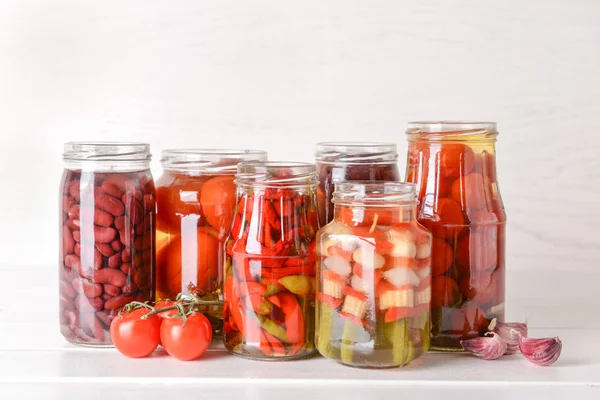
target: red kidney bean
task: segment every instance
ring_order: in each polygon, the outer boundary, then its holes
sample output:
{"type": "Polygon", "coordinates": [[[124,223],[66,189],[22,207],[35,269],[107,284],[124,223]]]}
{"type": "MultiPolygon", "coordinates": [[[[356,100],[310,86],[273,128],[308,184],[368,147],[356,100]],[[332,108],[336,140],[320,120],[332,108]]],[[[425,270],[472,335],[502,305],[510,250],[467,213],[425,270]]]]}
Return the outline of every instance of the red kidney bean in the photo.
{"type": "Polygon", "coordinates": [[[101,254],[106,257],[114,256],[115,252],[115,251],[112,246],[112,242],[111,244],[101,243],[96,243],[96,247],[101,254]]]}
{"type": "Polygon", "coordinates": [[[115,238],[117,234],[117,232],[114,228],[110,227],[104,227],[94,226],[94,237],[96,241],[97,242],[104,243],[108,243],[112,242],[115,238]]]}
{"type": "Polygon", "coordinates": [[[72,230],[79,230],[80,228],[80,222],[78,219],[70,218],[68,219],[67,220],[66,225],[72,230]]]}
{"type": "Polygon", "coordinates": [[[89,298],[84,295],[79,294],[75,299],[74,303],[77,310],[81,312],[93,312],[102,310],[105,305],[104,301],[101,297],[97,297],[89,298]]]}
{"type": "Polygon", "coordinates": [[[121,262],[121,255],[120,253],[116,253],[108,259],[108,266],[111,268],[117,268],[120,266],[121,262]]]}
{"type": "Polygon", "coordinates": [[[74,204],[76,205],[72,205],[68,210],[68,214],[69,218],[79,219],[80,213],[80,205],[74,204]]]}
{"type": "Polygon", "coordinates": [[[76,200],[80,200],[80,183],[78,180],[74,180],[69,183],[69,195],[76,200]]]}
{"type": "Polygon", "coordinates": [[[81,265],[79,256],[72,254],[68,254],[70,255],[66,255],[64,259],[64,263],[67,267],[78,270],[81,268],[81,265]]]}
{"type": "Polygon", "coordinates": [[[74,230],[72,233],[74,240],[79,243],[81,241],[80,232],[79,230],[74,230]]]}
{"type": "Polygon", "coordinates": [[[64,211],[69,210],[72,205],[74,200],[71,197],[67,196],[63,196],[62,201],[62,210],[64,211]]]}
{"type": "Polygon", "coordinates": [[[112,249],[116,252],[120,252],[122,250],[123,246],[123,244],[118,240],[114,240],[111,244],[112,249]]]}
{"type": "Polygon", "coordinates": [[[107,181],[106,181],[99,187],[106,193],[116,198],[120,198],[124,195],[124,190],[122,190],[114,183],[107,181]]]}
{"type": "Polygon", "coordinates": [[[116,229],[120,231],[124,230],[126,224],[129,225],[129,220],[127,216],[123,215],[122,216],[116,217],[114,220],[114,225],[116,229]],[[127,223],[126,221],[127,218],[127,223]]]}
{"type": "Polygon", "coordinates": [[[151,242],[152,237],[149,235],[145,235],[142,237],[137,236],[135,241],[134,239],[134,248],[136,251],[140,251],[146,249],[150,247],[152,243],[151,242]]]}
{"type": "Polygon", "coordinates": [[[110,284],[109,283],[105,283],[104,285],[103,283],[104,292],[109,295],[115,297],[113,296],[117,296],[121,294],[121,288],[118,287],[110,284]]]}
{"type": "Polygon", "coordinates": [[[77,294],[77,293],[72,286],[68,283],[64,281],[60,281],[59,284],[60,289],[60,293],[61,293],[70,298],[74,298],[77,294]]]}
{"type": "Polygon", "coordinates": [[[83,317],[88,327],[91,331],[94,337],[100,341],[105,341],[105,331],[101,323],[97,318],[95,313],[84,313],[83,317]]]}
{"type": "Polygon", "coordinates": [[[63,225],[62,229],[63,249],[64,253],[66,254],[70,254],[74,252],[75,242],[72,235],[71,231],[67,226],[63,225]]]}
{"type": "Polygon", "coordinates": [[[80,257],[80,247],[79,243],[75,243],[74,248],[74,253],[78,256],[80,257]]]}
{"type": "Polygon", "coordinates": [[[61,293],[60,295],[59,293],[59,301],[61,309],[66,310],[75,310],[75,305],[73,299],[66,296],[61,293]]]}
{"type": "Polygon", "coordinates": [[[134,281],[131,281],[130,283],[124,286],[123,287],[122,289],[123,293],[131,293],[135,292],[138,288],[138,287],[134,281]]]}
{"type": "Polygon", "coordinates": [[[84,295],[89,298],[93,298],[101,296],[103,292],[103,287],[99,284],[91,282],[86,279],[74,278],[72,282],[73,289],[79,293],[84,295]]]}
{"type": "Polygon", "coordinates": [[[129,273],[131,269],[131,264],[129,263],[122,263],[120,267],[120,270],[125,274],[129,274],[129,273]]]}
{"type": "Polygon", "coordinates": [[[122,262],[126,263],[131,261],[131,251],[127,249],[124,249],[121,253],[121,258],[122,262]]]}
{"type": "Polygon", "coordinates": [[[140,253],[136,252],[133,258],[133,267],[138,268],[142,265],[142,258],[140,253]]]}
{"type": "Polygon", "coordinates": [[[95,198],[95,203],[97,207],[112,214],[115,217],[123,215],[125,211],[125,207],[123,203],[119,199],[104,193],[96,193],[95,198]]]}
{"type": "Polygon", "coordinates": [[[99,208],[95,208],[91,210],[84,212],[89,215],[93,215],[94,224],[100,226],[105,227],[109,227],[113,225],[114,219],[112,214],[99,208]]]}
{"type": "Polygon", "coordinates": [[[126,213],[130,219],[133,224],[140,224],[143,214],[142,208],[140,203],[130,194],[126,194],[121,197],[121,200],[125,206],[127,211],[126,213]]]}
{"type": "Polygon", "coordinates": [[[136,236],[141,236],[144,234],[145,230],[144,224],[142,223],[138,223],[140,224],[135,224],[134,228],[134,232],[136,236]]]}
{"type": "Polygon", "coordinates": [[[94,282],[99,283],[108,283],[115,286],[122,287],[124,286],[127,280],[127,275],[126,275],[118,269],[104,268],[94,272],[93,277],[94,282]]]}
{"type": "Polygon", "coordinates": [[[114,297],[107,301],[104,305],[106,309],[117,309],[121,308],[130,302],[135,300],[135,296],[134,296],[130,294],[124,294],[114,297]]]}
{"type": "Polygon", "coordinates": [[[110,325],[113,319],[114,319],[114,315],[111,315],[104,311],[100,311],[96,312],[96,314],[97,318],[103,322],[106,327],[110,327],[110,325]]]}

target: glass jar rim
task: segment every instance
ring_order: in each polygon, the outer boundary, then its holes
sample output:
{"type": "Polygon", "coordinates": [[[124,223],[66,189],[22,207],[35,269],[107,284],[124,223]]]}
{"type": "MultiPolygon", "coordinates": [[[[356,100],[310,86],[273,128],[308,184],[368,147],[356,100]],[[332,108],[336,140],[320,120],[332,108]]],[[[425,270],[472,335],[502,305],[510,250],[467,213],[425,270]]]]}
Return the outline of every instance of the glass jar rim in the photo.
{"type": "Polygon", "coordinates": [[[385,207],[401,205],[410,205],[417,204],[417,186],[413,183],[394,181],[377,182],[369,181],[349,181],[335,183],[335,189],[333,195],[333,204],[358,204],[363,205],[385,207]]]}
{"type": "Polygon", "coordinates": [[[67,161],[85,161],[98,162],[109,161],[113,162],[118,161],[151,161],[150,145],[148,143],[136,142],[129,142],[107,141],[100,142],[92,141],[72,141],[64,143],[63,159],[67,161]]]}
{"type": "Polygon", "coordinates": [[[338,142],[323,142],[317,143],[316,147],[315,158],[317,162],[325,164],[359,164],[363,163],[376,164],[383,164],[396,163],[398,157],[396,144],[387,142],[377,142],[342,141],[338,142]]]}
{"type": "Polygon", "coordinates": [[[162,151],[161,156],[161,164],[164,170],[169,170],[191,172],[222,173],[235,174],[237,170],[237,164],[241,162],[254,161],[266,161],[268,156],[267,152],[262,150],[242,149],[167,149],[162,151]]]}
{"type": "Polygon", "coordinates": [[[302,162],[272,161],[252,161],[248,162],[240,162],[237,166],[237,172],[235,182],[239,187],[252,186],[266,188],[272,187],[277,188],[293,188],[311,186],[316,186],[317,182],[316,168],[314,164],[302,162]]]}
{"type": "Polygon", "coordinates": [[[468,135],[485,134],[483,133],[498,135],[497,126],[496,122],[484,121],[414,121],[407,124],[407,135],[418,134],[458,135],[468,135]]]}

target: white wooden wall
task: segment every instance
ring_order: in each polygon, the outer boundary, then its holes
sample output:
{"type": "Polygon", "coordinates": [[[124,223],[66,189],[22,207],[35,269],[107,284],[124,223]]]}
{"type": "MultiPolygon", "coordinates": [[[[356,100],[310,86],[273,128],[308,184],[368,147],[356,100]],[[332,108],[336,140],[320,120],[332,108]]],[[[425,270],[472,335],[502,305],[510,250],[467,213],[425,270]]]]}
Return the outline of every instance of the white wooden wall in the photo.
{"type": "MultiPolygon", "coordinates": [[[[407,121],[423,119],[464,119],[493,120],[499,122],[499,176],[508,216],[508,271],[509,314],[545,326],[600,325],[576,310],[598,311],[597,287],[600,274],[600,1],[588,0],[345,1],[141,0],[0,0],[0,130],[2,137],[0,212],[1,272],[30,266],[54,270],[57,256],[57,191],[62,168],[62,143],[69,140],[135,140],[151,142],[155,154],[167,147],[247,147],[268,149],[271,159],[311,160],[317,140],[375,140],[397,142],[403,170],[406,141],[403,132],[407,121]]],[[[14,286],[5,280],[1,297],[14,293],[14,286]]],[[[46,290],[54,290],[52,279],[46,290]]]]}

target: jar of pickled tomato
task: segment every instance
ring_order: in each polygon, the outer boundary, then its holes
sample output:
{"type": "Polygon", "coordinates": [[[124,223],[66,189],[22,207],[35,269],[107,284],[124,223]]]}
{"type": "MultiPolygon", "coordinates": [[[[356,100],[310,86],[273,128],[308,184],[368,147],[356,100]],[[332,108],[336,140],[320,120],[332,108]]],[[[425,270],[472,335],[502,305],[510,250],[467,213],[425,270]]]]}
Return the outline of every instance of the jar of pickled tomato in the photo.
{"type": "Polygon", "coordinates": [[[318,191],[319,219],[321,227],[332,221],[334,214],[334,209],[332,198],[335,183],[346,181],[400,181],[400,176],[397,165],[397,149],[395,144],[389,143],[365,142],[324,142],[317,144],[315,158],[319,184],[318,191]]]}
{"type": "Polygon", "coordinates": [[[382,368],[403,366],[428,351],[430,340],[429,312],[431,289],[431,235],[416,219],[416,186],[410,183],[390,182],[358,182],[336,183],[333,201],[335,205],[334,220],[317,233],[317,275],[316,310],[317,320],[316,345],[322,355],[346,365],[369,368],[382,368]]]}
{"type": "Polygon", "coordinates": [[[92,142],[69,142],[64,145],[64,157],[65,167],[61,183],[59,216],[60,220],[59,273],[60,329],[63,336],[70,342],[81,345],[105,347],[112,346],[109,329],[111,321],[126,304],[132,301],[146,302],[154,300],[155,206],[155,188],[149,165],[151,156],[148,143],[92,142]]]}
{"type": "MultiPolygon", "coordinates": [[[[163,151],[161,161],[164,172],[157,181],[157,299],[175,299],[179,292],[192,292],[203,300],[209,301],[222,300],[223,244],[231,224],[234,211],[236,188],[234,181],[237,164],[242,161],[268,159],[265,151],[248,150],[171,149],[163,151]]],[[[206,306],[201,310],[211,322],[214,335],[222,335],[222,306],[206,306]]]]}
{"type": "Polygon", "coordinates": [[[406,181],[417,183],[420,203],[418,213],[418,221],[429,228],[433,235],[432,272],[432,349],[449,351],[462,350],[460,340],[472,338],[485,333],[489,323],[494,317],[503,322],[505,294],[505,229],[506,217],[497,182],[495,142],[498,134],[495,123],[443,122],[417,122],[409,124],[407,133],[409,143],[406,181]]]}
{"type": "Polygon", "coordinates": [[[235,355],[256,360],[289,360],[308,357],[316,353],[314,344],[315,246],[315,238],[318,227],[315,168],[313,164],[281,162],[239,163],[236,177],[237,193],[235,217],[226,246],[225,278],[224,339],[226,349],[235,355]]]}

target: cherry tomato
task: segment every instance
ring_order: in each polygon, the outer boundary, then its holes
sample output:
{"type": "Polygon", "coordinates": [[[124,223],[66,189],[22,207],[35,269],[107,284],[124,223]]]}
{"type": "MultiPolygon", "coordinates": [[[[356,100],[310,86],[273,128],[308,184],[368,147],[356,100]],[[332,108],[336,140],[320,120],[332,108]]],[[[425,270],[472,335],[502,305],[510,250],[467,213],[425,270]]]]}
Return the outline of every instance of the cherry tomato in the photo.
{"type": "Polygon", "coordinates": [[[496,266],[498,257],[497,240],[497,234],[498,228],[495,224],[491,226],[483,226],[472,228],[470,234],[464,236],[458,241],[456,259],[463,267],[467,267],[471,271],[491,270],[496,266]]]}
{"type": "Polygon", "coordinates": [[[208,347],[212,339],[212,329],[209,321],[204,315],[194,312],[187,316],[187,322],[183,324],[183,318],[164,319],[160,328],[160,338],[163,346],[168,354],[182,361],[188,361],[197,359],[203,355],[208,347]]]}
{"type": "Polygon", "coordinates": [[[460,205],[454,200],[447,198],[440,198],[432,209],[425,211],[434,215],[423,215],[424,218],[418,221],[430,230],[434,236],[441,238],[453,238],[459,235],[465,227],[465,220],[460,205]]]}
{"type": "Polygon", "coordinates": [[[444,176],[449,178],[467,175],[475,167],[475,153],[469,146],[462,144],[442,144],[439,155],[441,172],[444,176]]]}
{"type": "MultiPolygon", "coordinates": [[[[472,271],[474,272],[463,275],[459,282],[459,288],[465,299],[472,300],[480,293],[480,300],[485,300],[488,294],[483,294],[492,283],[491,278],[491,273],[487,271],[472,271]]],[[[477,302],[482,305],[488,301],[477,302]]]]}
{"type": "Polygon", "coordinates": [[[153,315],[144,320],[140,318],[149,313],[151,309],[141,308],[128,313],[124,312],[114,318],[111,324],[110,329],[111,338],[118,351],[128,357],[135,358],[145,357],[149,355],[156,349],[159,344],[160,337],[161,319],[157,315],[153,315]]]}
{"type": "Polygon", "coordinates": [[[192,220],[201,221],[202,209],[200,202],[200,193],[203,186],[203,182],[194,180],[188,182],[186,176],[179,176],[168,186],[158,186],[156,190],[157,212],[157,229],[175,234],[179,234],[182,226],[182,218],[189,216],[193,216],[192,220]]]}
{"type": "Polygon", "coordinates": [[[461,299],[461,294],[457,284],[453,279],[443,276],[435,276],[432,279],[431,287],[432,285],[431,304],[431,308],[442,307],[452,307],[459,303],[461,299]]]}
{"type": "Polygon", "coordinates": [[[452,249],[448,243],[444,240],[437,238],[433,238],[432,243],[432,256],[431,260],[432,266],[432,276],[440,275],[444,274],[448,270],[452,264],[453,260],[453,254],[452,249]]]}
{"type": "Polygon", "coordinates": [[[474,172],[463,177],[455,179],[452,184],[450,192],[452,197],[457,203],[461,205],[464,210],[479,210],[483,208],[491,202],[491,192],[489,186],[484,183],[484,179],[480,173],[474,172]]]}
{"type": "Polygon", "coordinates": [[[212,228],[202,227],[197,229],[196,235],[187,234],[176,238],[158,254],[157,261],[160,276],[167,282],[168,288],[167,293],[160,295],[173,296],[187,288],[190,283],[201,290],[210,291],[214,289],[219,276],[218,265],[218,254],[219,244],[216,231],[212,228]]]}
{"type": "Polygon", "coordinates": [[[200,202],[207,222],[213,227],[219,231],[220,236],[224,236],[230,227],[234,211],[236,196],[236,186],[234,182],[234,176],[220,176],[211,179],[205,182],[200,195],[200,202]]]}

